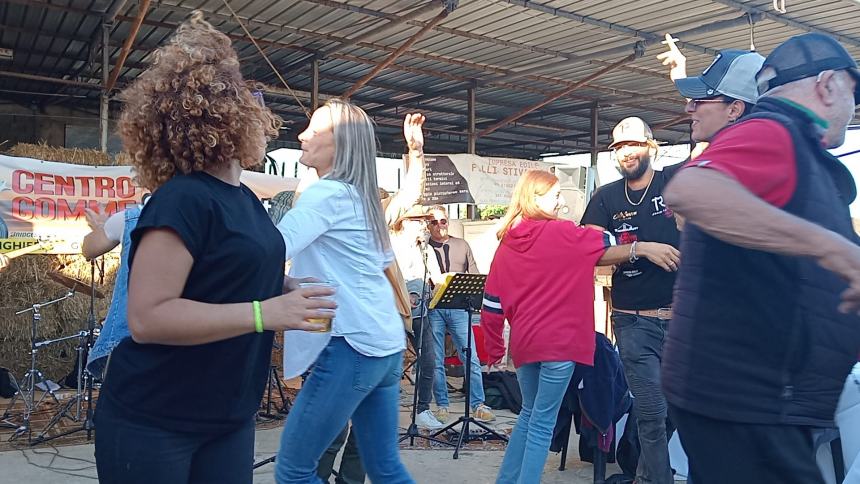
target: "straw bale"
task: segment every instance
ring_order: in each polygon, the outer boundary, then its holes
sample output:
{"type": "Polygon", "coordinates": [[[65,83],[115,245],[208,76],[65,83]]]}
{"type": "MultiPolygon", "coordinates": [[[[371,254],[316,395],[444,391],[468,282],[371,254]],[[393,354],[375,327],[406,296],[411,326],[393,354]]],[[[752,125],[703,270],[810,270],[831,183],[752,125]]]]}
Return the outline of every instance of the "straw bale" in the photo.
{"type": "Polygon", "coordinates": [[[114,157],[111,156],[98,150],[90,149],[55,147],[43,143],[37,144],[19,143],[7,150],[10,156],[24,157],[48,161],[61,162],[80,165],[97,166],[120,165],[130,165],[130,157],[125,153],[121,153],[114,157]]]}
{"type": "MultiPolygon", "coordinates": [[[[90,285],[90,265],[82,255],[26,255],[13,260],[7,270],[0,274],[0,366],[9,368],[18,379],[29,368],[30,341],[32,312],[16,316],[14,312],[63,296],[68,290],[48,277],[48,271],[57,270],[64,275],[77,279],[90,285]]],[[[86,328],[89,311],[90,297],[78,292],[74,297],[44,308],[42,312],[42,319],[37,328],[37,336],[40,341],[74,334],[86,328]]],[[[35,144],[20,143],[8,149],[7,155],[89,166],[128,164],[128,157],[125,153],[113,158],[98,150],[49,146],[45,143],[35,144]]],[[[73,370],[77,338],[40,348],[37,357],[37,368],[41,370],[46,378],[57,381],[73,370]]],[[[116,270],[119,264],[119,252],[112,252],[104,257],[103,273],[99,262],[96,271],[96,288],[105,295],[105,299],[95,299],[95,317],[100,323],[105,317],[112,293],[116,270]]]]}
{"type": "MultiPolygon", "coordinates": [[[[17,378],[21,377],[31,364],[29,359],[32,312],[16,315],[17,311],[61,297],[69,290],[48,277],[48,272],[54,270],[90,285],[90,264],[80,255],[25,255],[13,260],[7,269],[0,276],[0,366],[9,368],[17,378]]],[[[90,302],[90,297],[78,291],[73,297],[42,309],[42,319],[37,328],[37,340],[53,339],[73,334],[86,329],[90,302]]],[[[78,339],[72,339],[41,348],[37,356],[37,366],[46,378],[57,381],[73,370],[78,339]]],[[[105,299],[96,299],[94,309],[96,320],[100,323],[106,315],[113,289],[116,271],[119,264],[119,252],[112,252],[104,256],[104,269],[97,260],[95,277],[96,289],[105,295],[105,299]]]]}

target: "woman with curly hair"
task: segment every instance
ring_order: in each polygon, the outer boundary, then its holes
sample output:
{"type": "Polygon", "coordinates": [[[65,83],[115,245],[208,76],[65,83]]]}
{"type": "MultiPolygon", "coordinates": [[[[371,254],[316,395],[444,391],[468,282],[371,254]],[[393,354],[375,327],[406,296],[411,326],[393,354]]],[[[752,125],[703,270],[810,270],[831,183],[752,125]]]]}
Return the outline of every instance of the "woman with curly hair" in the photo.
{"type": "Polygon", "coordinates": [[[387,226],[379,198],[376,169],[376,144],[373,123],[363,110],[345,101],[333,99],[315,111],[306,130],[299,135],[302,150],[301,163],[316,170],[321,179],[306,189],[293,207],[278,224],[292,265],[291,274],[334,282],[338,288],[335,298],[339,308],[329,333],[292,332],[284,335],[285,376],[301,374],[313,363],[313,368],[295,402],[285,426],[276,463],[276,480],[280,483],[319,483],[316,472],[321,455],[351,420],[364,470],[372,482],[393,484],[414,482],[400,460],[397,441],[402,353],[405,348],[403,322],[395,304],[394,294],[383,270],[394,261],[387,226]]]}
{"type": "Polygon", "coordinates": [[[262,161],[267,138],[275,138],[280,121],[257,101],[242,79],[236,54],[227,38],[195,13],[167,45],[157,50],[155,63],[122,94],[125,105],[118,128],[142,185],[154,191],[132,233],[127,317],[131,338],[124,339],[112,353],[97,407],[96,460],[100,483],[121,483],[252,482],[254,419],[268,375],[273,331],[291,329],[320,330],[321,325],[308,322],[309,318],[331,317],[334,302],[319,297],[333,294],[326,289],[293,289],[295,281],[284,278],[284,242],[255,194],[240,182],[240,172],[262,161]]]}

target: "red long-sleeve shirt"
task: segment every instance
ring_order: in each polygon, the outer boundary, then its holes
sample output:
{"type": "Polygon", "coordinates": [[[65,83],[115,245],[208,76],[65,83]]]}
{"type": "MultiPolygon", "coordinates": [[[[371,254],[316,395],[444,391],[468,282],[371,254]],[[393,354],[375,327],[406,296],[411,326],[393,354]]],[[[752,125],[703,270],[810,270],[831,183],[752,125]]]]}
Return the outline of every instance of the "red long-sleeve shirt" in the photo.
{"type": "Polygon", "coordinates": [[[485,345],[490,361],[498,361],[504,356],[505,348],[502,336],[505,318],[510,324],[510,353],[516,367],[539,361],[572,361],[593,366],[595,344],[594,331],[594,267],[611,243],[611,236],[607,233],[579,226],[567,220],[536,220],[524,219],[505,235],[494,257],[487,279],[481,314],[481,324],[485,337],[485,345]]]}

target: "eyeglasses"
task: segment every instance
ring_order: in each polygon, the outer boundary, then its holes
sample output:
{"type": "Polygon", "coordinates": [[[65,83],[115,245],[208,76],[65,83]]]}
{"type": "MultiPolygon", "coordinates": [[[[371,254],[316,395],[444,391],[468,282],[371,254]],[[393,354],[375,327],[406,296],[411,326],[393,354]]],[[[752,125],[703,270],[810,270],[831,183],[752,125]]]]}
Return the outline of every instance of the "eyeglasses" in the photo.
{"type": "Polygon", "coordinates": [[[694,112],[701,104],[714,103],[718,103],[727,104],[726,100],[722,99],[687,99],[686,107],[694,112]]]}
{"type": "Polygon", "coordinates": [[[434,226],[439,225],[445,226],[448,224],[448,220],[446,219],[441,219],[437,220],[433,219],[435,220],[430,220],[430,224],[434,226]]]}

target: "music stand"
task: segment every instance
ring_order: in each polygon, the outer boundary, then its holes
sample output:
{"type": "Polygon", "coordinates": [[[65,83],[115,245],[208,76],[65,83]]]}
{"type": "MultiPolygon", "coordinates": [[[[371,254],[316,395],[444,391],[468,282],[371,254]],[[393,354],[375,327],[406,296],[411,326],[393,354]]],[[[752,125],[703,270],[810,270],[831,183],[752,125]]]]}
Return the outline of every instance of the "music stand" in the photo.
{"type": "Polygon", "coordinates": [[[470,415],[471,409],[470,393],[471,379],[471,357],[472,335],[473,331],[471,326],[472,312],[480,309],[486,280],[486,274],[477,274],[457,273],[445,281],[430,304],[430,309],[462,309],[466,311],[469,323],[466,346],[463,350],[464,360],[464,389],[466,398],[464,415],[460,417],[454,422],[430,435],[435,437],[452,429],[457,425],[462,423],[454,453],[453,458],[458,459],[461,446],[470,441],[477,440],[498,439],[507,442],[508,438],[502,435],[470,415]],[[486,432],[480,435],[472,436],[469,428],[471,424],[477,425],[486,432]]]}

